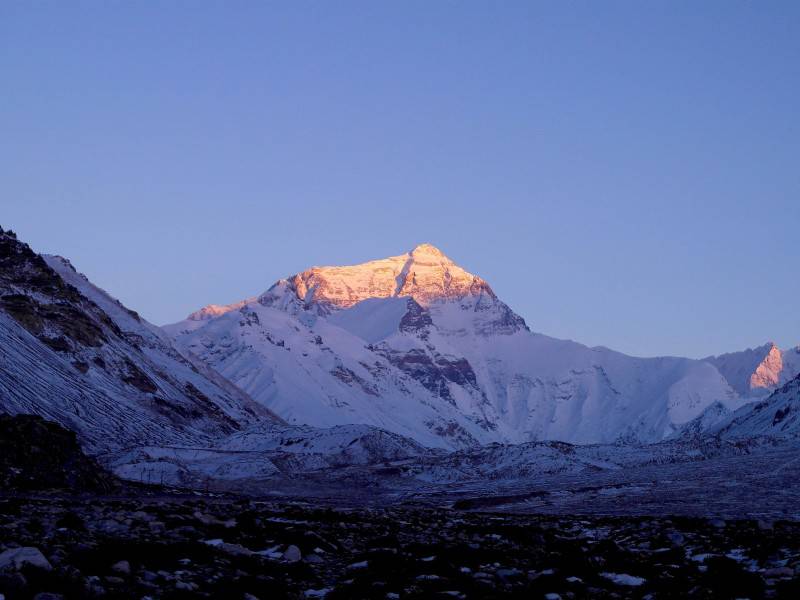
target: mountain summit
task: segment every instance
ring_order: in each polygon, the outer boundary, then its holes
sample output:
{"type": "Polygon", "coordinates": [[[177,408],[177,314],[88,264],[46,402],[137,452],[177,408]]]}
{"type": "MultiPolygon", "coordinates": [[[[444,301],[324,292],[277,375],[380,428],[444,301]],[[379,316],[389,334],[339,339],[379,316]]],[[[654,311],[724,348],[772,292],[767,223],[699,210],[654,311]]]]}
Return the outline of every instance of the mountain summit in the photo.
{"type": "Polygon", "coordinates": [[[425,256],[430,257],[441,258],[448,262],[452,263],[452,261],[437,247],[429,243],[423,243],[418,245],[408,253],[411,256],[420,259],[425,256]]]}
{"type": "Polygon", "coordinates": [[[773,342],[769,342],[761,346],[754,348],[704,359],[713,364],[740,395],[762,395],[767,394],[774,390],[777,386],[782,385],[794,377],[800,370],[800,350],[797,348],[782,350],[773,342]]]}
{"type": "Polygon", "coordinates": [[[495,294],[484,280],[457,265],[435,246],[425,243],[417,246],[405,254],[350,266],[315,267],[276,282],[259,300],[266,305],[284,305],[288,302],[299,301],[305,309],[312,308],[322,314],[329,314],[332,310],[349,308],[362,301],[374,298],[411,297],[423,307],[439,301],[470,297],[478,299],[484,295],[488,301],[496,299],[495,294]]]}

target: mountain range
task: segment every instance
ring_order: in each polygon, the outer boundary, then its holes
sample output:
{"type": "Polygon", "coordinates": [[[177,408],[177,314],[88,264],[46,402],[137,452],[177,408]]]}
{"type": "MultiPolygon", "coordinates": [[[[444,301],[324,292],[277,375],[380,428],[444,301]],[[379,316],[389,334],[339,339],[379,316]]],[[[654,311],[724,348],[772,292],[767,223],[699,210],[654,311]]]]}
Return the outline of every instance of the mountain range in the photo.
{"type": "Polygon", "coordinates": [[[494,442],[521,443],[538,440],[560,440],[574,443],[653,442],[668,438],[713,404],[733,410],[787,382],[800,372],[800,350],[782,351],[773,344],[701,360],[674,357],[636,358],[601,347],[590,347],[536,333],[496,295],[485,280],[464,270],[431,244],[423,244],[402,255],[353,266],[315,267],[277,282],[261,295],[225,306],[211,305],[192,313],[186,320],[165,327],[179,348],[200,358],[286,421],[323,427],[349,423],[369,424],[413,438],[426,445],[453,449],[494,442]]]}
{"type": "Polygon", "coordinates": [[[639,358],[537,334],[496,295],[486,281],[464,270],[428,243],[402,255],[349,267],[316,267],[279,281],[261,295],[224,306],[206,306],[179,323],[159,329],[91,283],[64,258],[37,254],[12,233],[0,229],[0,413],[39,415],[74,431],[85,450],[125,478],[195,487],[212,480],[263,487],[263,481],[298,475],[368,483],[391,474],[413,489],[430,484],[614,472],[723,456],[735,457],[796,440],[800,434],[800,354],[797,349],[782,351],[772,344],[701,360],[671,357],[639,358]]]}

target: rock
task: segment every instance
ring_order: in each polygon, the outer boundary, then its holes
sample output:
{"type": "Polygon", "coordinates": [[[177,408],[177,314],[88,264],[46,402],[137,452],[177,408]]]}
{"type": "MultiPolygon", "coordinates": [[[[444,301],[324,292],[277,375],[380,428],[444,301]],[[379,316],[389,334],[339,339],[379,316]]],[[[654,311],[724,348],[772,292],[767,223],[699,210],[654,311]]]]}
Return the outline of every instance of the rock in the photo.
{"type": "Polygon", "coordinates": [[[147,522],[155,520],[155,518],[152,514],[142,511],[136,511],[131,514],[131,518],[141,521],[147,522]]]}
{"type": "Polygon", "coordinates": [[[130,575],[131,570],[130,565],[128,561],[123,560],[114,564],[111,568],[111,570],[117,573],[124,575],[130,575]]]}
{"type": "MultiPolygon", "coordinates": [[[[33,597],[33,600],[64,600],[64,596],[60,594],[54,593],[44,592],[40,592],[33,597]]],[[[0,594],[0,600],[2,600],[2,594],[0,594]]]]}
{"type": "Polygon", "coordinates": [[[601,572],[600,576],[604,577],[617,584],[617,585],[637,587],[643,584],[647,581],[643,578],[623,573],[601,572]]]}
{"type": "Polygon", "coordinates": [[[766,569],[763,573],[764,577],[775,578],[781,578],[785,577],[789,578],[794,576],[794,569],[787,567],[777,567],[766,569]]]}
{"type": "Polygon", "coordinates": [[[0,572],[0,589],[9,594],[13,597],[15,592],[23,590],[27,584],[26,578],[20,572],[0,572]]]}
{"type": "Polygon", "coordinates": [[[199,511],[196,511],[193,516],[202,523],[206,525],[218,525],[222,526],[226,528],[235,528],[238,522],[234,519],[221,520],[211,515],[206,514],[199,511]]]}
{"type": "Polygon", "coordinates": [[[505,580],[506,579],[517,577],[522,575],[522,571],[518,569],[514,568],[503,568],[497,570],[497,575],[501,578],[505,580]]]}
{"type": "Polygon", "coordinates": [[[313,553],[305,557],[305,561],[312,564],[319,564],[325,561],[318,555],[313,553]]]}
{"type": "Polygon", "coordinates": [[[90,583],[85,586],[85,593],[90,597],[100,597],[105,595],[106,591],[104,587],[98,583],[90,583]]]}
{"type": "Polygon", "coordinates": [[[108,473],[94,460],[83,453],[75,433],[39,416],[26,414],[14,415],[0,414],[0,487],[3,491],[52,489],[59,488],[86,491],[111,491],[117,484],[116,479],[108,473]]]}
{"type": "Polygon", "coordinates": [[[685,541],[685,537],[681,533],[677,532],[671,532],[667,534],[667,537],[674,546],[682,546],[685,541]]]}
{"type": "Polygon", "coordinates": [[[247,548],[239,544],[229,543],[224,542],[220,541],[219,543],[209,544],[229,554],[236,556],[249,556],[253,554],[253,552],[247,548]]]}
{"type": "Polygon", "coordinates": [[[40,551],[34,547],[22,547],[7,550],[0,554],[0,571],[5,570],[19,570],[22,566],[26,564],[47,570],[51,570],[52,566],[40,551]]]}
{"type": "Polygon", "coordinates": [[[127,531],[127,527],[122,523],[114,519],[104,519],[97,522],[94,526],[101,532],[111,535],[120,535],[127,531]]]}
{"type": "Polygon", "coordinates": [[[721,529],[726,527],[726,523],[724,520],[718,519],[712,519],[709,523],[711,526],[716,528],[721,529]]]}
{"type": "Polygon", "coordinates": [[[302,554],[299,548],[295,545],[290,545],[283,554],[283,559],[289,562],[296,562],[302,559],[302,554]]]}
{"type": "Polygon", "coordinates": [[[175,588],[178,590],[191,591],[195,591],[199,589],[198,585],[192,582],[187,582],[179,581],[175,583],[175,588]]]}

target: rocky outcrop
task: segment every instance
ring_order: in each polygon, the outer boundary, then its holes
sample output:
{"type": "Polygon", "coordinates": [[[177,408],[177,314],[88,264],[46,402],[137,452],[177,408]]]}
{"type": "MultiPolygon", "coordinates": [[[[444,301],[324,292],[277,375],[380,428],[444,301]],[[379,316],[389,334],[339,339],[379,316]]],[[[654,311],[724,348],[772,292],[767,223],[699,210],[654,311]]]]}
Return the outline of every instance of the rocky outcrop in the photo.
{"type": "Polygon", "coordinates": [[[118,485],[115,478],[104,470],[96,461],[86,456],[79,446],[76,434],[55,423],[34,415],[15,415],[0,414],[0,490],[5,492],[53,489],[68,489],[76,492],[99,491],[109,491],[118,485]]]}
{"type": "Polygon", "coordinates": [[[404,353],[392,350],[385,346],[375,347],[375,351],[383,356],[393,365],[419,382],[427,389],[439,397],[455,405],[455,403],[450,387],[450,383],[463,387],[469,387],[474,392],[480,394],[476,376],[469,362],[464,358],[447,357],[436,353],[419,349],[414,349],[404,353]]]}
{"type": "Polygon", "coordinates": [[[781,374],[783,367],[782,352],[776,345],[772,344],[770,350],[758,366],[750,378],[750,389],[763,388],[769,388],[777,386],[780,381],[781,374]]]}
{"type": "Polygon", "coordinates": [[[430,313],[412,298],[409,298],[407,305],[408,309],[400,321],[399,326],[399,331],[405,333],[413,334],[423,339],[427,339],[429,330],[433,323],[430,313]]]}
{"type": "Polygon", "coordinates": [[[715,366],[737,392],[743,397],[765,395],[793,378],[800,373],[800,353],[796,347],[783,351],[775,344],[771,342],[761,346],[743,351],[725,354],[704,359],[715,366]]]}
{"type": "Polygon", "coordinates": [[[269,412],[232,385],[221,383],[221,376],[212,374],[210,368],[181,354],[165,334],[88,281],[62,257],[38,255],[12,233],[0,230],[0,412],[39,414],[79,433],[81,442],[94,451],[144,441],[188,442],[230,433],[263,417],[270,418],[269,412]]]}

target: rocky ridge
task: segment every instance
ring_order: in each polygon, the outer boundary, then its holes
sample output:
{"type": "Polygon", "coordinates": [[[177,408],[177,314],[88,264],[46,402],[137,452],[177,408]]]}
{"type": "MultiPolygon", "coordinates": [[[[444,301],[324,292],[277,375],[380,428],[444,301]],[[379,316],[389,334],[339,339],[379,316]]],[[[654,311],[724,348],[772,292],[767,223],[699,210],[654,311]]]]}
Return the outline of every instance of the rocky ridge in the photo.
{"type": "Polygon", "coordinates": [[[95,451],[145,442],[197,442],[230,433],[259,420],[275,417],[204,364],[178,351],[163,332],[86,280],[64,258],[39,256],[11,232],[0,231],[0,410],[13,414],[35,413],[77,432],[82,442],[95,451]]]}

